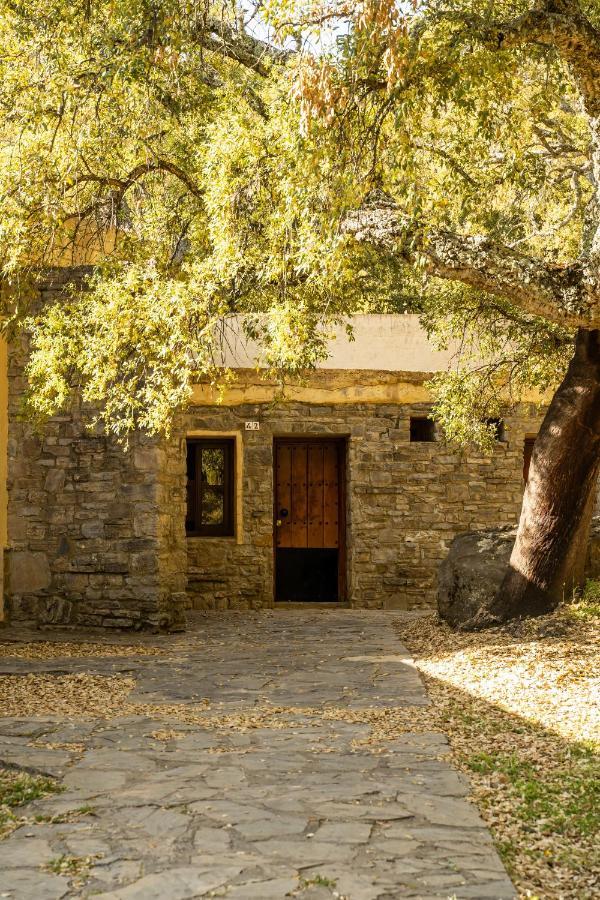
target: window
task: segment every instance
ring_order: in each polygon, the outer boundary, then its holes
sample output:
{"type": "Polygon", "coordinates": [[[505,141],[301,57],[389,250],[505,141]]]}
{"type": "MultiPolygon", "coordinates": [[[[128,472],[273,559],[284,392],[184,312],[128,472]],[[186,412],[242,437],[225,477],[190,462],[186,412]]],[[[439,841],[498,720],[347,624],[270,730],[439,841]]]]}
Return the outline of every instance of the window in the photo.
{"type": "Polygon", "coordinates": [[[429,417],[410,417],[410,442],[435,442],[436,438],[435,429],[435,424],[429,417]]]}
{"type": "Polygon", "coordinates": [[[523,479],[526,484],[528,480],[530,466],[535,440],[535,436],[529,436],[524,439],[523,458],[523,479]]]}
{"type": "Polygon", "coordinates": [[[506,442],[506,435],[504,423],[502,419],[498,418],[490,418],[485,420],[485,424],[493,428],[494,439],[499,442],[506,442]]]}
{"type": "Polygon", "coordinates": [[[186,531],[188,535],[215,536],[232,536],[234,532],[234,461],[235,441],[231,439],[187,439],[187,502],[186,531]]]}

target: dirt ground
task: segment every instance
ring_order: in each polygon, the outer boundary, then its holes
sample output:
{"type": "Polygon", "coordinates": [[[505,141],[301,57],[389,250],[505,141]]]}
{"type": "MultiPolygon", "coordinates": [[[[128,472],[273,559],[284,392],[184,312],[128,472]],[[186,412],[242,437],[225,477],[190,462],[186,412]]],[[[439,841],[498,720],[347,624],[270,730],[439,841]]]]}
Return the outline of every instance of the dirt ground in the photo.
{"type": "Polygon", "coordinates": [[[577,605],[564,607],[551,615],[476,634],[457,633],[438,623],[434,614],[415,621],[397,620],[398,634],[412,653],[434,704],[432,710],[418,712],[424,727],[436,727],[448,734],[454,763],[468,775],[475,800],[522,898],[538,897],[542,900],[587,900],[600,895],[600,857],[598,840],[600,823],[600,623],[596,610],[577,605]]]}

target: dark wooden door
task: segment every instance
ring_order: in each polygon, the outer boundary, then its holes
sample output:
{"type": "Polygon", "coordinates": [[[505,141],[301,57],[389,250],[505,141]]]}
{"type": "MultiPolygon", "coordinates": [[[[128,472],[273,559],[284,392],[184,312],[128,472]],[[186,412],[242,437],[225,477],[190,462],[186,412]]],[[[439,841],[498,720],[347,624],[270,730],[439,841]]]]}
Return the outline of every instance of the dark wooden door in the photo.
{"type": "MultiPolygon", "coordinates": [[[[344,443],[338,440],[320,439],[301,440],[281,439],[275,445],[275,540],[276,556],[278,551],[296,550],[333,551],[328,554],[322,553],[286,554],[296,578],[302,567],[313,570],[320,565],[334,565],[336,569],[337,587],[335,599],[340,599],[343,594],[344,570],[344,482],[343,475],[344,443]]],[[[285,572],[284,553],[280,554],[278,571],[285,572]]]]}

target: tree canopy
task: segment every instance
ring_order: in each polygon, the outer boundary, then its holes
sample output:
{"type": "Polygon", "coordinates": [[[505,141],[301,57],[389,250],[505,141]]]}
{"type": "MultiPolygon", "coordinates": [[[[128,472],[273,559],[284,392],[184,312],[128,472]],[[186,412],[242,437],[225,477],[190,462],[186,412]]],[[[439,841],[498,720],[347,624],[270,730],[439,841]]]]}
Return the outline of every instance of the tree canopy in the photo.
{"type": "Polygon", "coordinates": [[[564,372],[577,327],[597,327],[599,274],[598,196],[600,172],[600,14],[593,0],[434,0],[406,3],[389,0],[277,0],[216,3],[208,0],[113,0],[0,2],[1,87],[0,258],[13,323],[24,323],[32,335],[31,408],[46,415],[67,402],[74,387],[97,405],[107,426],[121,435],[136,426],[164,430],[198,378],[223,379],[218,350],[228,314],[245,314],[247,328],[262,338],[273,368],[299,371],[322,357],[328,323],[359,310],[417,310],[435,340],[460,336],[463,351],[454,371],[437,382],[438,412],[451,439],[491,441],[486,422],[525,387],[549,388],[564,372]],[[27,276],[83,259],[96,265],[87,289],[40,313],[27,303],[27,276]]]}

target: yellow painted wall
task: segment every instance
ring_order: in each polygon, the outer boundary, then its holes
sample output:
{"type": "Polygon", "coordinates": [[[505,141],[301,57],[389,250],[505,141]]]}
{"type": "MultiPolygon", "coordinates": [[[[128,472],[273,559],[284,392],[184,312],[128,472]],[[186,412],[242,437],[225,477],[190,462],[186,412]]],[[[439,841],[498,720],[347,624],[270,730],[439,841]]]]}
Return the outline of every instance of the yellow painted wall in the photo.
{"type": "MultiPolygon", "coordinates": [[[[238,406],[243,404],[272,403],[279,400],[325,405],[370,403],[377,404],[415,404],[432,402],[432,397],[424,382],[431,378],[431,373],[415,372],[394,372],[374,370],[317,370],[309,373],[300,381],[282,386],[275,381],[267,378],[258,371],[250,369],[237,369],[234,374],[234,380],[225,388],[220,390],[207,383],[194,384],[191,402],[193,406],[238,406]]],[[[543,396],[540,392],[529,391],[520,398],[523,402],[548,403],[551,395],[543,396]]]]}
{"type": "Polygon", "coordinates": [[[3,583],[4,563],[4,552],[7,542],[7,472],[8,428],[8,360],[7,343],[4,337],[0,335],[0,622],[4,617],[4,601],[3,597],[4,591],[3,583]]]}

